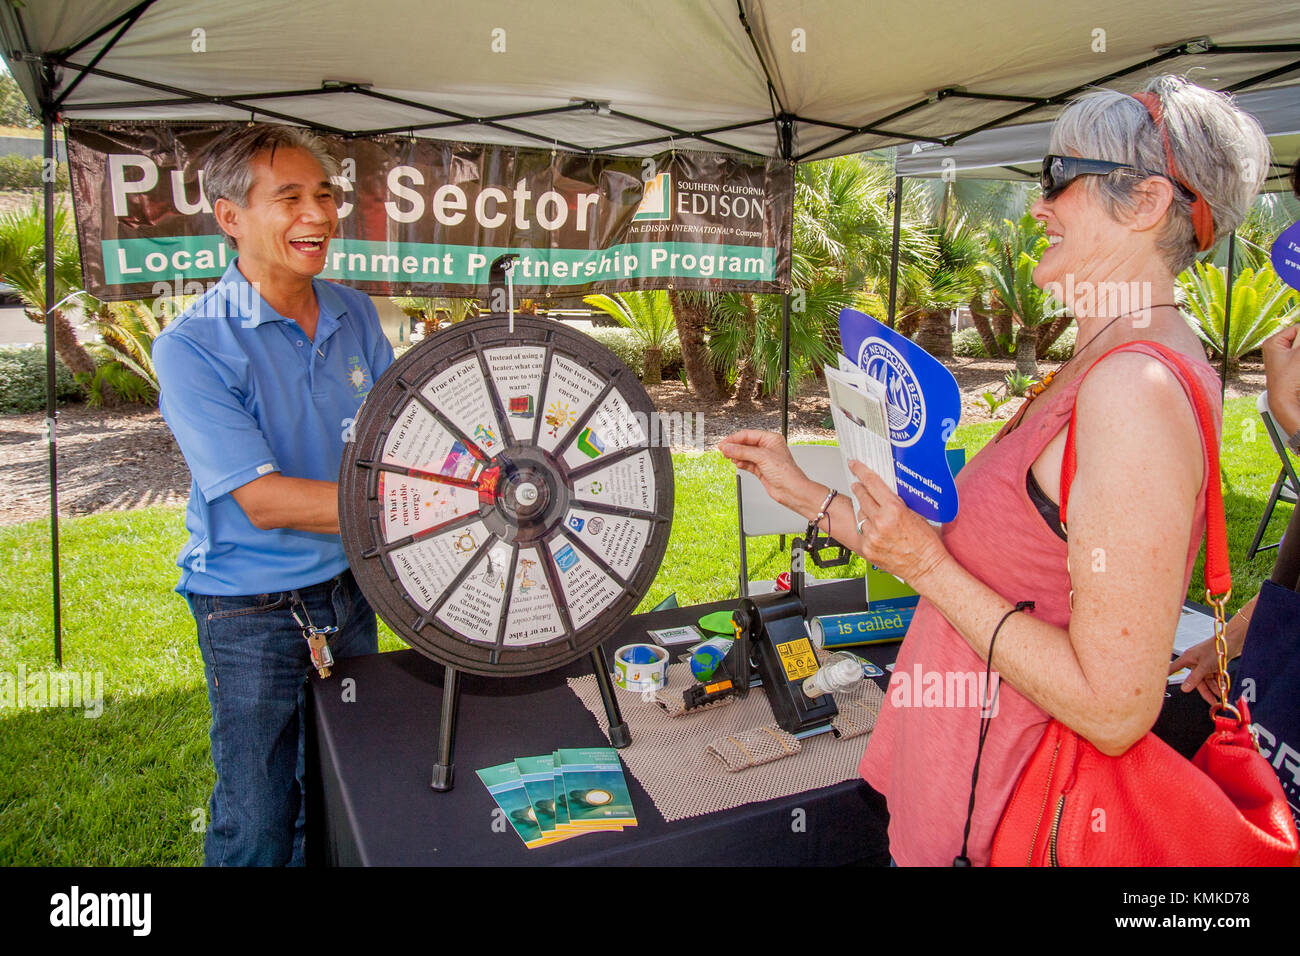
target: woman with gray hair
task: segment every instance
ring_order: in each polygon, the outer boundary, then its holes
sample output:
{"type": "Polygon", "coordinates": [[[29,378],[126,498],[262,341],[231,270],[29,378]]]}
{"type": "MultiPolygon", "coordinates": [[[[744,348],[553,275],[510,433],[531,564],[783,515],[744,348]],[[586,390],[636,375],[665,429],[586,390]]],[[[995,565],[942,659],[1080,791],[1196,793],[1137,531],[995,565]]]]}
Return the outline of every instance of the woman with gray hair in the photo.
{"type": "Polygon", "coordinates": [[[947,865],[956,861],[985,864],[1003,808],[1052,717],[1109,755],[1120,755],[1151,729],[1161,709],[1176,626],[1205,524],[1206,470],[1202,442],[1218,442],[1218,434],[1202,435],[1188,389],[1197,386],[1212,406],[1216,433],[1221,427],[1220,382],[1175,303],[1175,276],[1240,222],[1263,180],[1269,153],[1264,133],[1226,97],[1174,77],[1160,77],[1135,96],[1101,89],[1078,98],[1058,118],[1042,173],[1043,196],[1031,208],[1051,243],[1034,271],[1034,283],[1057,294],[1079,323],[1074,356],[1041,384],[996,437],[969,462],[956,479],[962,507],[956,519],[937,532],[860,463],[853,463],[855,506],[801,473],[779,435],[745,430],[725,438],[719,450],[761,480],[770,495],[812,520],[868,561],[908,582],[922,596],[859,770],[889,800],[891,856],[901,865],[947,865]],[[944,688],[983,671],[996,635],[992,666],[1002,679],[987,739],[980,741],[979,701],[944,700],[944,688]],[[1067,431],[1073,412],[1077,469],[1070,487],[1068,533],[1059,507],[1067,431]],[[925,693],[902,686],[919,678],[925,693]],[[1179,355],[1176,363],[1151,342],[1179,355]],[[979,750],[978,786],[971,781],[979,750]]]}

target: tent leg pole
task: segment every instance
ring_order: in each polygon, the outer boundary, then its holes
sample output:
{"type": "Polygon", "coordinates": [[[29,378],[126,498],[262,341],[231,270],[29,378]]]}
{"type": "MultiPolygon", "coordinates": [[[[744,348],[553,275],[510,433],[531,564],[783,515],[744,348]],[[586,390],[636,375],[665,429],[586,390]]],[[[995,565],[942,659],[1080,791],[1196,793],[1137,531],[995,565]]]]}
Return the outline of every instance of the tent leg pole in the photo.
{"type": "Polygon", "coordinates": [[[782,424],[782,437],[788,439],[789,429],[790,341],[791,293],[785,292],[783,297],[782,348],[781,354],[782,424]]]}
{"type": "Polygon", "coordinates": [[[1235,256],[1235,230],[1229,234],[1228,243],[1227,281],[1226,282],[1221,376],[1221,400],[1226,397],[1226,388],[1229,372],[1229,352],[1232,294],[1234,278],[1235,256]]]}
{"type": "Polygon", "coordinates": [[[904,179],[900,176],[895,181],[890,275],[887,323],[891,329],[895,327],[897,280],[900,247],[901,215],[904,179]]]}
{"type": "MultiPolygon", "coordinates": [[[[55,664],[62,667],[61,610],[56,434],[57,413],[56,396],[56,360],[54,319],[46,313],[45,324],[47,415],[45,423],[49,454],[51,551],[52,585],[52,621],[55,664]]],[[[44,201],[44,298],[46,311],[55,300],[54,229],[54,179],[55,161],[53,139],[53,112],[48,100],[51,87],[47,76],[46,88],[47,104],[43,111],[43,166],[42,170],[44,201]]]]}

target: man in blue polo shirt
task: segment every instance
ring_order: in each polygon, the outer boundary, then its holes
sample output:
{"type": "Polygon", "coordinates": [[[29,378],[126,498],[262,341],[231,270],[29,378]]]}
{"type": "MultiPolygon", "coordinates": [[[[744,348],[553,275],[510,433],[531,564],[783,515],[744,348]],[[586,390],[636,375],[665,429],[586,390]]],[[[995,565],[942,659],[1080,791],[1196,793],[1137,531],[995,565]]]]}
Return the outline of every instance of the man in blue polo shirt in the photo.
{"type": "Polygon", "coordinates": [[[204,190],[219,225],[238,254],[221,279],[157,337],[152,354],[161,387],[160,407],[192,472],[186,522],[190,537],[178,557],[181,591],[194,614],[212,714],[211,749],[217,776],[204,848],[207,865],[301,865],[303,825],[303,714],[305,679],[314,662],[377,651],[376,619],[348,569],[339,533],[336,477],[361,400],[394,359],[371,302],[359,292],[314,278],[322,269],[339,218],[330,177],[338,168],[317,137],[295,127],[255,126],[240,129],[213,145],[204,164],[204,190]]]}

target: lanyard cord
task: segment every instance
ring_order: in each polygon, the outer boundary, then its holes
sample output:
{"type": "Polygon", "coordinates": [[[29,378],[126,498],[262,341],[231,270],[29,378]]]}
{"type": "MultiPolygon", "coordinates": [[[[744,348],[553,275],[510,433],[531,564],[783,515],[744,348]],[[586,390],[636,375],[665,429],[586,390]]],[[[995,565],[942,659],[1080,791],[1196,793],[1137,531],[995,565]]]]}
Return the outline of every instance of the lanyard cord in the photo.
{"type": "Polygon", "coordinates": [[[971,863],[967,855],[969,834],[971,828],[980,763],[984,746],[991,724],[991,713],[996,701],[1000,685],[993,690],[992,699],[987,699],[988,690],[991,680],[991,665],[994,647],[998,634],[1005,623],[1013,614],[1023,611],[1031,611],[1036,607],[1033,601],[1021,601],[1004,614],[993,632],[987,658],[984,691],[986,699],[983,703],[983,710],[976,759],[972,773],[970,797],[963,835],[963,841],[960,854],[955,858],[952,865],[956,867],[969,867],[971,863]]]}

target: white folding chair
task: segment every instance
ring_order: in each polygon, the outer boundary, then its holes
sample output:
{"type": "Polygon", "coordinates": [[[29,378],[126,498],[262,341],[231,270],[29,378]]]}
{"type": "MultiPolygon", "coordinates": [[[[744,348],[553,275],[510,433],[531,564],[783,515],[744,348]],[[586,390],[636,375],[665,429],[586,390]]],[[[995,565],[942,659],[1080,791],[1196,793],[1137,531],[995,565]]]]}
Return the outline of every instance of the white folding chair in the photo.
{"type": "MultiPolygon", "coordinates": [[[[767,494],[758,478],[747,472],[737,470],[737,492],[740,558],[739,586],[741,596],[746,597],[753,593],[764,593],[775,589],[775,581],[748,581],[747,537],[775,535],[802,535],[806,532],[808,521],[790,509],[778,503],[767,494]]],[[[796,444],[789,446],[796,463],[813,480],[834,488],[853,502],[839,448],[833,445],[796,444]]],[[[841,579],[816,579],[808,577],[808,585],[818,585],[841,579]]]]}
{"type": "Polygon", "coordinates": [[[1261,548],[1260,544],[1278,499],[1295,505],[1300,497],[1300,482],[1285,445],[1285,436],[1269,409],[1267,392],[1262,392],[1257,399],[1257,407],[1271,442],[1281,461],[1282,466],[1274,483],[1267,503],[1247,555],[1247,560],[1252,559],[1256,553],[1277,548],[1278,542],[1261,548]]]}

